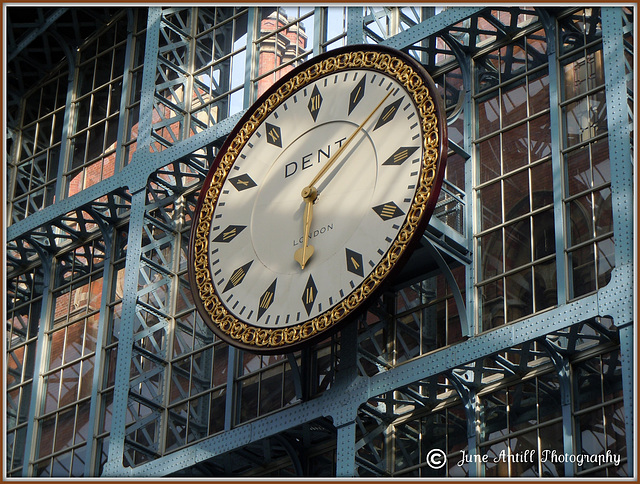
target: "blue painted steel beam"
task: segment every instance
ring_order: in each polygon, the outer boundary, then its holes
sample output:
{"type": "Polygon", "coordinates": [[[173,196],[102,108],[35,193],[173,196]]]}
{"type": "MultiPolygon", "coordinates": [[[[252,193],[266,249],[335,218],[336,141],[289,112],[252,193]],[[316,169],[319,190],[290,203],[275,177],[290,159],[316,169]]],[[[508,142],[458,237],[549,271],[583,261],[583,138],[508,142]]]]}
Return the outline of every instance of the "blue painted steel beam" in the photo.
{"type": "Polygon", "coordinates": [[[104,466],[103,476],[122,476],[127,474],[123,466],[123,456],[125,449],[125,430],[127,410],[129,399],[129,379],[134,340],[134,333],[140,264],[146,196],[145,190],[141,190],[134,194],[132,198],[124,281],[122,303],[121,323],[118,344],[118,356],[116,365],[115,382],[112,407],[112,418],[108,459],[104,466]]]}
{"type": "Polygon", "coordinates": [[[363,43],[364,41],[363,7],[347,7],[347,43],[350,45],[363,43]]]}
{"type": "Polygon", "coordinates": [[[32,475],[32,470],[31,463],[37,437],[36,432],[38,428],[36,417],[39,415],[41,398],[44,398],[41,391],[41,375],[43,371],[48,351],[46,351],[46,332],[47,326],[52,310],[52,294],[50,289],[52,272],[52,261],[51,256],[46,256],[43,253],[42,264],[43,283],[42,283],[43,291],[40,314],[35,316],[38,320],[38,336],[36,341],[35,358],[33,369],[33,383],[31,386],[31,393],[29,396],[29,407],[23,459],[22,477],[28,477],[32,475]]]}
{"type": "MultiPolygon", "coordinates": [[[[139,112],[139,124],[137,144],[137,148],[135,155],[139,152],[148,153],[151,145],[152,120],[154,109],[154,99],[156,88],[156,72],[158,61],[160,31],[162,22],[162,8],[158,7],[150,7],[148,11],[145,52],[142,83],[141,84],[141,96],[139,112]]],[[[132,160],[133,165],[136,160],[132,160]]]]}
{"type": "Polygon", "coordinates": [[[381,44],[398,49],[403,49],[412,45],[453,25],[482,11],[485,7],[460,7],[456,6],[447,9],[394,36],[384,40],[381,44]]]}
{"type": "Polygon", "coordinates": [[[636,365],[634,347],[635,334],[633,308],[628,304],[616,305],[615,281],[627,280],[623,294],[636,294],[637,274],[633,255],[637,234],[634,228],[634,220],[630,215],[637,207],[634,201],[634,161],[631,154],[631,122],[628,116],[625,63],[623,16],[621,7],[602,7],[601,12],[607,117],[607,124],[609,140],[609,155],[611,170],[611,190],[615,247],[615,260],[616,266],[613,270],[611,282],[599,293],[607,296],[602,302],[601,313],[613,316],[615,324],[621,327],[620,337],[626,443],[628,460],[627,467],[632,475],[635,469],[634,462],[636,450],[634,446],[635,372],[636,365]],[[607,307],[604,300],[612,304],[607,307]]]}
{"type": "Polygon", "coordinates": [[[257,25],[256,17],[258,8],[249,8],[247,14],[247,37],[246,44],[245,67],[244,93],[243,104],[243,109],[248,109],[254,100],[253,91],[253,81],[252,79],[257,69],[256,69],[259,56],[256,56],[254,45],[256,39],[260,35],[256,35],[257,25]]]}
{"type": "MultiPolygon", "coordinates": [[[[112,418],[108,458],[103,469],[103,476],[121,476],[126,473],[123,463],[123,456],[125,452],[126,420],[129,401],[131,361],[133,354],[135,322],[142,249],[146,195],[145,188],[150,166],[140,166],[137,159],[148,159],[151,140],[153,101],[155,89],[155,78],[159,45],[159,32],[161,27],[162,9],[157,7],[150,7],[147,22],[145,61],[143,73],[138,135],[138,147],[132,161],[120,175],[112,178],[116,181],[124,181],[126,173],[135,170],[140,170],[130,175],[136,186],[130,188],[132,195],[122,302],[122,310],[112,409],[112,418]]],[[[107,180],[100,184],[111,181],[107,180]]]]}
{"type": "Polygon", "coordinates": [[[553,187],[553,203],[555,254],[556,270],[557,304],[561,306],[567,302],[567,277],[565,247],[566,236],[564,219],[563,180],[564,163],[562,157],[561,146],[562,146],[559,105],[561,100],[558,86],[560,85],[556,47],[556,20],[548,15],[545,10],[541,9],[537,12],[543,24],[546,33],[549,77],[550,122],[551,151],[552,155],[551,159],[553,187]]]}

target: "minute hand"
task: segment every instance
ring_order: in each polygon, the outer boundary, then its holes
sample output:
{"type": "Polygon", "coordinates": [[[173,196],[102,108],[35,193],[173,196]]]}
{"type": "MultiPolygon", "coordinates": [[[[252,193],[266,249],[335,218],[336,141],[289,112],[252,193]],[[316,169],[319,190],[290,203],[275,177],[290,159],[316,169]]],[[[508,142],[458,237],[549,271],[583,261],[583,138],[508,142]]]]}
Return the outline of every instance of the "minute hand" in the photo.
{"type": "Polygon", "coordinates": [[[309,184],[308,188],[314,187],[320,178],[326,173],[363,127],[370,119],[374,114],[382,105],[391,94],[391,90],[380,102],[361,124],[357,128],[350,136],[340,147],[336,153],[332,156],[309,184]]]}

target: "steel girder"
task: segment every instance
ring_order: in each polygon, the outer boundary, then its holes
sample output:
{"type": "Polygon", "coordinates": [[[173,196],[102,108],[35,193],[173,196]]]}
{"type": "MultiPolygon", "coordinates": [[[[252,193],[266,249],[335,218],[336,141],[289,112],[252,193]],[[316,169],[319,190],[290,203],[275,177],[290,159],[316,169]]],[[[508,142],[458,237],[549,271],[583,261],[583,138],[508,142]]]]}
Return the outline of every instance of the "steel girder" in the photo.
{"type": "MultiPolygon", "coordinates": [[[[633,121],[634,112],[628,113],[629,102],[627,88],[628,69],[625,63],[625,33],[628,23],[628,17],[621,8],[602,7],[603,41],[605,60],[605,78],[609,80],[606,87],[607,115],[609,138],[613,207],[614,232],[616,239],[616,266],[613,271],[612,282],[615,278],[622,287],[619,295],[610,292],[611,284],[602,291],[604,299],[614,301],[623,294],[636,294],[637,286],[637,269],[634,265],[634,227],[629,212],[634,206],[634,170],[634,160],[631,154],[632,141],[631,128],[633,121]]],[[[617,306],[614,302],[613,307],[603,303],[602,314],[610,314],[622,331],[621,346],[623,366],[625,417],[627,449],[634,449],[629,454],[629,469],[633,469],[635,450],[633,445],[634,413],[634,402],[633,391],[635,379],[634,336],[633,301],[626,305],[617,306]]]]}

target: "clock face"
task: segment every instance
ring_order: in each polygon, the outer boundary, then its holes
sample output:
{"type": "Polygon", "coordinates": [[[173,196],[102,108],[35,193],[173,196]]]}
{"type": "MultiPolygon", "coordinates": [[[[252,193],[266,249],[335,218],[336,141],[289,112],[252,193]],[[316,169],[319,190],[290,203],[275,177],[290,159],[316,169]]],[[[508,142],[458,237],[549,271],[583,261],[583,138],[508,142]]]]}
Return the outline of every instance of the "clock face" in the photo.
{"type": "Polygon", "coordinates": [[[377,47],[366,46],[333,51],[304,64],[277,83],[248,112],[222,148],[203,187],[192,234],[190,269],[198,306],[206,321],[222,338],[233,344],[259,352],[285,352],[324,336],[363,304],[378,288],[405,253],[413,236],[420,236],[438,194],[444,163],[446,133],[431,79],[411,59],[398,52],[377,47]]]}

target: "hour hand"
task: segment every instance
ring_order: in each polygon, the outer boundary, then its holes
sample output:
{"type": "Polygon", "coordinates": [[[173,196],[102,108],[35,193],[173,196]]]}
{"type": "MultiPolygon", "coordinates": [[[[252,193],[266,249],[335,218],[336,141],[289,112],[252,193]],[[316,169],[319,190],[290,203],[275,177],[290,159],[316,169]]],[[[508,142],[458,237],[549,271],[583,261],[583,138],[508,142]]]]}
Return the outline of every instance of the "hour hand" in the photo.
{"type": "Polygon", "coordinates": [[[303,246],[295,251],[294,258],[300,265],[303,270],[307,262],[314,253],[314,247],[308,244],[311,222],[313,215],[313,205],[315,202],[317,195],[317,191],[315,187],[312,186],[306,187],[302,190],[302,196],[305,203],[305,207],[303,221],[303,246]]]}

